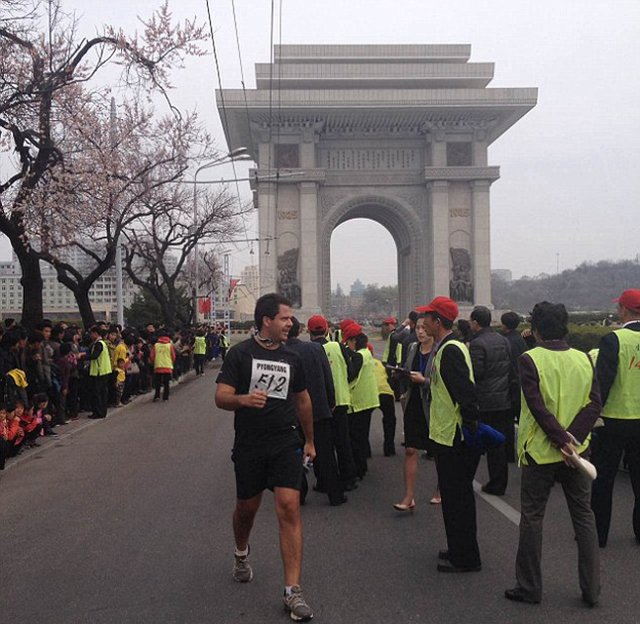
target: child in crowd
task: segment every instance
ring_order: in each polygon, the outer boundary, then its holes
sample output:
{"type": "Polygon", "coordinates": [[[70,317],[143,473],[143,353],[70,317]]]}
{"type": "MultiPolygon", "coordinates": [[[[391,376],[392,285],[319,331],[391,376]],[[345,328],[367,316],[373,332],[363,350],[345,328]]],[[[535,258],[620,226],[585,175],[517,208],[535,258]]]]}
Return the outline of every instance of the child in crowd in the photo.
{"type": "Polygon", "coordinates": [[[25,441],[25,436],[24,431],[20,426],[19,419],[16,417],[13,409],[7,409],[6,411],[5,426],[6,438],[9,444],[8,448],[7,457],[13,457],[19,454],[25,441]]]}
{"type": "Polygon", "coordinates": [[[20,425],[24,432],[25,442],[25,447],[30,448],[35,446],[39,446],[37,439],[41,434],[42,428],[42,419],[34,415],[32,406],[27,408],[22,402],[17,402],[15,409],[15,417],[19,420],[20,425]]]}
{"type": "Polygon", "coordinates": [[[57,433],[53,429],[51,422],[53,417],[49,414],[48,409],[49,402],[48,397],[45,393],[40,393],[33,396],[33,405],[36,418],[40,419],[45,436],[54,437],[59,437],[57,433]]]}
{"type": "Polygon", "coordinates": [[[116,394],[115,407],[120,407],[123,405],[122,400],[124,390],[126,382],[126,362],[124,358],[120,358],[115,362],[116,382],[116,394]]]}
{"type": "Polygon", "coordinates": [[[7,413],[4,404],[0,404],[0,470],[4,470],[5,461],[8,456],[9,448],[7,420],[7,413]]]}

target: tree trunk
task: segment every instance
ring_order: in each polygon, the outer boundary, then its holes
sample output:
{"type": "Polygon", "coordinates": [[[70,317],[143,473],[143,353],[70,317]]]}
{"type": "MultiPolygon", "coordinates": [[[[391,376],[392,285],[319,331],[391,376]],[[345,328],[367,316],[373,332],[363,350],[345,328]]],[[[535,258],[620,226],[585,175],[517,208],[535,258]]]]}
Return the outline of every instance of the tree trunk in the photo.
{"type": "Polygon", "coordinates": [[[165,302],[161,302],[161,306],[163,315],[163,321],[165,325],[169,328],[175,328],[177,305],[174,300],[169,299],[165,302]]]}
{"type": "Polygon", "coordinates": [[[22,274],[21,283],[23,290],[23,301],[21,321],[22,325],[28,329],[32,329],[43,320],[43,283],[39,257],[37,253],[29,249],[18,249],[11,240],[15,252],[20,264],[22,274]]]}
{"type": "Polygon", "coordinates": [[[89,328],[96,323],[89,297],[89,290],[80,287],[72,289],[85,329],[89,328]]]}

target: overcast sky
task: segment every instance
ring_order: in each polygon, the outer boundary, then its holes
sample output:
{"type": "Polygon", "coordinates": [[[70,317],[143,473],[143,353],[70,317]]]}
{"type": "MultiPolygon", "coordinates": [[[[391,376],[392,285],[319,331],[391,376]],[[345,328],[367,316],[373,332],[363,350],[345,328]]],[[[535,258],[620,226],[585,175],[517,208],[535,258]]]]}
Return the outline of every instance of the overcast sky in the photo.
{"type": "MultiPolygon", "coordinates": [[[[501,166],[501,179],[492,185],[492,268],[510,268],[516,276],[555,272],[558,253],[561,271],[588,260],[635,258],[640,251],[640,220],[638,210],[640,191],[640,50],[640,1],[614,0],[607,3],[593,0],[396,0],[282,0],[282,43],[373,43],[471,43],[471,62],[495,62],[495,77],[491,87],[539,87],[539,104],[489,148],[489,164],[501,166]]],[[[364,283],[396,284],[395,248],[390,235],[376,223],[356,219],[339,227],[332,238],[332,282],[348,287],[358,276],[364,283]],[[355,233],[367,243],[358,247],[352,242],[355,233]]],[[[212,56],[189,60],[186,70],[175,74],[175,100],[181,107],[198,108],[222,148],[226,148],[215,104],[214,89],[218,86],[212,56]]],[[[269,62],[270,0],[236,0],[240,45],[247,88],[255,87],[254,62],[269,62]]],[[[156,3],[143,0],[67,0],[63,6],[80,14],[87,32],[105,22],[132,31],[137,15],[145,16],[156,3]]],[[[211,0],[224,88],[240,88],[240,70],[230,0],[211,0]]],[[[175,16],[206,18],[206,0],[182,0],[170,3],[175,16]]],[[[248,249],[237,248],[232,257],[232,271],[236,274],[253,259],[248,249]]],[[[256,219],[248,221],[249,236],[257,236],[256,219]]],[[[221,167],[212,174],[233,177],[231,172],[221,167]]],[[[3,240],[2,253],[6,258],[9,248],[3,240]]],[[[239,176],[248,168],[237,164],[239,176]]],[[[248,184],[242,190],[249,198],[248,184]]]]}

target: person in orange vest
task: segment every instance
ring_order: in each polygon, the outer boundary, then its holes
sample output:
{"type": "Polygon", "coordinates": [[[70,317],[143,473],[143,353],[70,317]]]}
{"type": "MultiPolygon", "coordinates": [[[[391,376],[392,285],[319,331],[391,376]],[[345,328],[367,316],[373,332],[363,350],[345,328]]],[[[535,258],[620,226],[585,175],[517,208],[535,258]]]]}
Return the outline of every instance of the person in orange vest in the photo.
{"type": "Polygon", "coordinates": [[[168,401],[170,393],[170,385],[176,357],[176,352],[167,331],[160,331],[158,335],[158,340],[153,346],[151,353],[151,360],[154,366],[154,377],[155,395],[152,402],[159,402],[161,386],[163,389],[163,401],[168,401]]]}

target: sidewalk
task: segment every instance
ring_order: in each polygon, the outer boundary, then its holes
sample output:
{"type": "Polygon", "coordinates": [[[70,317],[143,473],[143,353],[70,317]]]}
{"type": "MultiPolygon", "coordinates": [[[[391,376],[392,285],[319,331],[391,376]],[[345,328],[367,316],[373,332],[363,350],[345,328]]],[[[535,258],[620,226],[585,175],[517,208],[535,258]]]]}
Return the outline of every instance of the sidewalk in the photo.
{"type": "MultiPolygon", "coordinates": [[[[5,472],[21,464],[37,457],[47,450],[51,449],[88,428],[99,425],[109,419],[131,410],[138,404],[151,401],[153,397],[153,391],[133,397],[127,404],[117,408],[109,408],[106,418],[102,419],[89,419],[85,413],[74,421],[69,421],[67,425],[59,425],[54,428],[59,437],[45,436],[40,436],[37,441],[39,446],[29,449],[24,449],[20,455],[7,460],[4,468],[5,472]]],[[[197,379],[193,369],[176,380],[172,380],[170,386],[173,389],[197,379]]],[[[216,370],[220,368],[221,360],[206,363],[205,370],[216,370]]],[[[3,471],[0,471],[1,476],[3,471]]]]}

